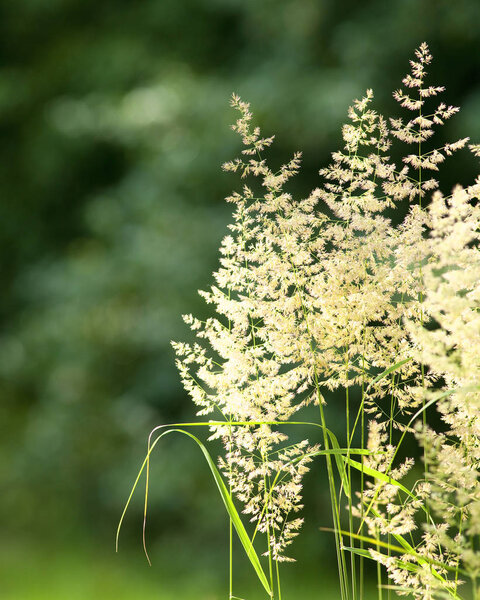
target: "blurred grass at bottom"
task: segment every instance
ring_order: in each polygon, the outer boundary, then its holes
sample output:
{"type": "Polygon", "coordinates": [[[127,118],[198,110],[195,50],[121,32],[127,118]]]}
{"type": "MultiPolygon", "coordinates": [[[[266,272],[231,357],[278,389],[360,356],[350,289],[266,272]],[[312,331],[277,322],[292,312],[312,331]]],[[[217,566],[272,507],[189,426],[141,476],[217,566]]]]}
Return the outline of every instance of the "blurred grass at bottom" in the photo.
{"type": "MultiPolygon", "coordinates": [[[[0,541],[0,587],[2,600],[131,600],[135,599],[178,600],[224,600],[228,597],[227,588],[228,571],[218,564],[218,558],[210,561],[201,555],[198,560],[188,552],[178,552],[179,548],[163,548],[152,556],[153,567],[149,567],[141,549],[135,550],[129,548],[116,554],[112,546],[100,545],[72,540],[71,544],[43,544],[38,540],[18,540],[0,541]]],[[[322,573],[317,579],[313,573],[304,574],[299,565],[288,565],[282,580],[282,597],[287,600],[337,599],[339,595],[333,573],[322,573]]],[[[234,590],[236,595],[247,600],[265,600],[266,595],[250,573],[244,571],[234,590]]]]}

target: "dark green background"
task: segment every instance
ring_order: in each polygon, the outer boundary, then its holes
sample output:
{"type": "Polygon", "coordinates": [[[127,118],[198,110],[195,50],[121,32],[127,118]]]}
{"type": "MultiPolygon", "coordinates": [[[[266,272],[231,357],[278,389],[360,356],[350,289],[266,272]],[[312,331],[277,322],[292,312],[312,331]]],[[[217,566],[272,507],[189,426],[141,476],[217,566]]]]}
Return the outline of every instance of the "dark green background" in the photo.
{"type": "MultiPolygon", "coordinates": [[[[446,101],[463,109],[445,128],[439,140],[469,136],[480,142],[480,3],[476,0],[378,0],[370,2],[323,0],[102,0],[14,0],[0,5],[0,285],[0,373],[2,398],[0,406],[0,587],[4,599],[79,598],[218,598],[226,579],[227,522],[203,461],[186,440],[167,439],[153,466],[149,535],[155,567],[149,571],[141,554],[141,496],[127,517],[120,557],[114,555],[114,534],[122,506],[142,458],[148,433],[157,424],[193,418],[194,408],[180,387],[168,341],[188,337],[180,314],[205,311],[195,291],[208,285],[230,214],[222,198],[240,185],[235,176],[221,172],[220,165],[237,154],[240,142],[228,128],[234,116],[227,103],[233,90],[249,101],[266,135],[277,134],[270,158],[277,165],[298,149],[304,152],[304,167],[293,188],[300,195],[321,183],[317,173],[341,143],[340,131],[349,103],[372,86],[380,111],[398,111],[390,93],[399,85],[415,47],[427,40],[433,53],[432,82],[447,85],[446,101]]],[[[330,524],[321,464],[306,483],[307,532],[294,549],[303,562],[287,569],[287,598],[305,598],[324,597],[334,569],[332,540],[316,528],[330,524]]],[[[469,183],[475,175],[476,163],[466,153],[448,163],[442,173],[442,187],[448,193],[455,182],[469,183]]],[[[238,569],[247,578],[251,575],[239,552],[238,569]]],[[[262,598],[261,590],[254,587],[249,598],[262,598]]]]}

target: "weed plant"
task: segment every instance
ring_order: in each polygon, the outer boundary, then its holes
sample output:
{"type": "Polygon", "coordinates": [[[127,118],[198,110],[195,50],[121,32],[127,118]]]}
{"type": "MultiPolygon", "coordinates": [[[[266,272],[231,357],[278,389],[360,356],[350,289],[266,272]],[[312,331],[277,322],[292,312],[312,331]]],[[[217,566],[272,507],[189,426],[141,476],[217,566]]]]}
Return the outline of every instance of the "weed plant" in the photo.
{"type": "MultiPolygon", "coordinates": [[[[480,600],[480,496],[479,473],[480,449],[480,228],[480,177],[468,188],[457,186],[449,197],[440,193],[435,176],[445,159],[469,144],[468,138],[436,147],[434,132],[459,110],[438,100],[445,88],[428,83],[427,69],[432,57],[425,42],[417,49],[401,88],[393,93],[404,114],[387,119],[374,110],[371,89],[348,110],[349,121],[343,128],[344,147],[333,154],[330,166],[321,170],[321,185],[305,198],[295,201],[285,187],[300,168],[299,152],[277,171],[268,165],[265,152],[274,141],[253,124],[249,105],[234,94],[231,105],[240,114],[233,128],[244,142],[241,156],[223,166],[225,170],[239,174],[245,185],[227,199],[235,209],[229,234],[221,241],[219,269],[213,274],[215,284],[201,294],[212,307],[212,316],[202,321],[189,314],[184,319],[196,335],[196,343],[173,342],[182,381],[198,410],[199,421],[158,427],[150,435],[147,454],[125,509],[142,475],[146,473],[145,516],[147,509],[150,454],[163,436],[174,433],[190,437],[203,452],[230,519],[230,570],[228,598],[234,600],[233,541],[235,531],[267,597],[282,600],[281,563],[289,560],[288,548],[301,529],[302,481],[313,459],[324,459],[328,476],[334,534],[341,600],[365,599],[365,561],[376,561],[378,600],[397,595],[426,600],[443,598],[480,600]],[[346,431],[339,431],[325,419],[325,397],[331,390],[343,390],[346,431]],[[215,461],[194,430],[204,428],[223,443],[223,454],[215,461]],[[412,471],[415,461],[403,455],[405,439],[412,437],[421,448],[422,467],[412,471]],[[288,432],[299,425],[311,427],[310,439],[291,443],[288,432]],[[315,405],[319,420],[307,423],[300,417],[306,405],[315,405]],[[388,215],[404,204],[402,222],[395,226],[388,215]],[[401,163],[390,160],[392,144],[403,153],[401,163]],[[420,475],[412,485],[411,473],[420,475]]],[[[480,146],[469,145],[471,151],[480,157],[480,146]]]]}

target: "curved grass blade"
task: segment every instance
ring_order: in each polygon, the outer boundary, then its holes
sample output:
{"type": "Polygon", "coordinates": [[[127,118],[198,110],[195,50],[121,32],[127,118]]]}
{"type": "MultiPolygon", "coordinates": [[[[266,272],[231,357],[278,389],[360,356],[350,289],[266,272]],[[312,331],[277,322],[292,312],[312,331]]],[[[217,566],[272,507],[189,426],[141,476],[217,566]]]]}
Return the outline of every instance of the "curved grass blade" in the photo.
{"type": "Polygon", "coordinates": [[[187,436],[196,442],[203,454],[211,471],[220,494],[228,514],[235,528],[246,553],[261,583],[269,595],[272,596],[271,589],[256,552],[231,498],[228,490],[217,468],[204,444],[194,435],[184,430],[173,428],[165,431],[156,438],[150,446],[146,457],[141,467],[131,491],[123,512],[117,529],[116,546],[118,551],[118,539],[121,527],[127,510],[141,476],[149,460],[151,453],[161,438],[170,433],[180,433],[187,436]]]}
{"type": "Polygon", "coordinates": [[[240,427],[265,425],[286,426],[312,426],[324,430],[328,436],[332,446],[337,452],[333,453],[342,484],[343,489],[347,497],[350,497],[350,487],[348,475],[341,457],[340,447],[337,439],[334,433],[319,423],[310,422],[280,421],[211,421],[200,423],[196,422],[178,423],[158,426],[151,431],[149,438],[149,443],[153,434],[158,430],[169,427],[194,427],[227,426],[240,427]]]}
{"type": "Polygon", "coordinates": [[[163,436],[174,431],[182,433],[194,439],[203,451],[216,482],[228,513],[235,527],[249,559],[267,592],[271,595],[271,590],[256,553],[235,507],[216,467],[202,442],[195,436],[183,430],[177,429],[179,427],[203,427],[228,426],[238,427],[266,425],[285,426],[312,426],[325,430],[331,442],[333,448],[329,450],[323,450],[312,453],[312,456],[333,454],[336,462],[344,490],[349,491],[348,477],[341,456],[346,453],[355,454],[367,454],[371,452],[360,449],[346,449],[340,448],[337,438],[329,429],[317,423],[311,422],[257,421],[210,421],[208,422],[189,422],[168,424],[155,427],[151,432],[148,439],[148,451],[131,490],[118,524],[116,536],[116,550],[118,551],[119,534],[127,511],[142,474],[145,469],[147,478],[145,496],[143,531],[143,547],[149,563],[150,563],[145,541],[145,529],[148,498],[149,468],[150,455],[156,445],[163,436]],[[152,442],[151,441],[153,434],[162,429],[167,429],[152,442]],[[231,514],[236,515],[234,519],[231,514]]]}

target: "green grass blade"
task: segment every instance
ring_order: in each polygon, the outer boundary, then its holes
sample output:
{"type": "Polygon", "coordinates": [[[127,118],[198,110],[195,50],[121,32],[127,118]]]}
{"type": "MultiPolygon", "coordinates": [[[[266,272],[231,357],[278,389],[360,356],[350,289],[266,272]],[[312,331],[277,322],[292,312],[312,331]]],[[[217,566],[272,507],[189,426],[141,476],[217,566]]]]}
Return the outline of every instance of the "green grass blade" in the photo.
{"type": "Polygon", "coordinates": [[[167,425],[161,425],[157,427],[151,432],[150,437],[155,432],[161,429],[169,427],[207,427],[224,426],[241,427],[265,425],[286,426],[312,426],[326,431],[332,445],[333,449],[337,451],[332,453],[334,457],[345,494],[350,498],[350,486],[347,472],[341,457],[340,447],[337,439],[333,432],[320,424],[312,422],[302,422],[266,421],[210,421],[197,423],[199,422],[178,423],[167,425]]]}
{"type": "MultiPolygon", "coordinates": [[[[414,549],[402,536],[398,535],[394,536],[401,545],[398,546],[375,538],[353,533],[348,531],[340,530],[339,534],[353,538],[378,547],[403,554],[408,554],[418,559],[423,564],[427,563],[431,565],[440,567],[451,572],[456,572],[457,568],[442,562],[429,558],[425,555],[420,554],[414,550],[414,549]]],[[[360,553],[358,551],[369,553],[364,549],[344,547],[345,550],[360,553]]],[[[466,571],[460,570],[457,572],[467,575],[466,571]]],[[[368,554],[369,559],[373,558],[368,554]]],[[[323,531],[328,529],[322,528],[323,531]]],[[[334,531],[330,529],[329,531],[334,531]]]]}
{"type": "MultiPolygon", "coordinates": [[[[439,600],[444,599],[448,599],[453,598],[456,600],[463,600],[463,597],[458,595],[455,591],[450,591],[444,592],[436,590],[435,593],[435,598],[439,600]]],[[[404,587],[406,586],[387,585],[383,585],[382,588],[388,590],[392,590],[398,592],[402,592],[404,596],[406,593],[413,594],[416,590],[412,588],[404,587]]]]}
{"type": "MultiPolygon", "coordinates": [[[[419,564],[417,565],[397,559],[399,566],[413,572],[419,570],[421,565],[429,565],[429,566],[434,577],[439,580],[441,584],[445,586],[446,597],[452,598],[456,600],[462,600],[455,591],[448,587],[448,581],[433,567],[438,567],[455,573],[456,568],[445,563],[431,559],[424,555],[417,553],[413,547],[401,536],[397,534],[393,534],[393,536],[401,546],[398,546],[370,537],[352,533],[348,531],[340,530],[339,533],[348,537],[357,539],[366,543],[370,543],[375,546],[384,548],[392,551],[410,555],[416,558],[419,564]]],[[[366,558],[373,559],[369,552],[365,549],[350,547],[343,547],[343,549],[366,558]]],[[[462,570],[459,570],[463,575],[469,575],[462,570]]]]}
{"type": "Polygon", "coordinates": [[[343,550],[347,551],[360,556],[364,558],[369,558],[367,559],[373,560],[371,554],[366,550],[359,548],[353,547],[343,546],[343,550]]]}
{"type": "Polygon", "coordinates": [[[146,457],[141,467],[133,486],[123,512],[117,529],[116,546],[118,550],[118,539],[121,527],[127,510],[139,481],[142,474],[149,460],[151,453],[161,438],[170,433],[180,433],[194,440],[201,450],[206,460],[214,479],[228,514],[236,530],[243,547],[259,579],[269,596],[272,596],[272,591],[262,567],[258,556],[237,511],[223,480],[221,475],[204,444],[194,435],[181,429],[168,429],[158,436],[150,446],[146,457]]]}
{"type": "MultiPolygon", "coordinates": [[[[344,454],[371,454],[369,450],[340,448],[337,438],[329,429],[317,423],[312,422],[252,421],[233,422],[227,421],[210,421],[208,422],[189,422],[161,425],[153,429],[149,436],[148,451],[131,490],[118,524],[116,538],[116,548],[118,552],[119,535],[127,511],[142,474],[145,469],[147,470],[147,487],[145,493],[145,513],[146,515],[148,492],[148,474],[150,454],[161,438],[169,433],[176,432],[186,435],[195,441],[201,449],[207,461],[226,509],[231,519],[246,553],[268,595],[272,595],[271,589],[258,557],[226,487],[220,474],[203,443],[191,433],[177,427],[210,427],[221,426],[244,427],[248,426],[253,427],[261,425],[286,426],[312,426],[324,430],[331,441],[332,448],[327,450],[321,450],[311,453],[311,456],[322,455],[333,455],[335,459],[345,493],[351,493],[346,470],[342,459],[344,454]],[[151,440],[154,433],[164,429],[163,433],[158,435],[151,444],[151,440]]],[[[148,561],[149,559],[144,540],[144,548],[148,561]]]]}
{"type": "Polygon", "coordinates": [[[337,439],[333,433],[327,430],[327,434],[329,435],[330,441],[332,445],[333,453],[342,484],[343,489],[346,496],[350,499],[350,484],[348,475],[343,461],[346,457],[340,452],[340,448],[337,439]]]}
{"type": "Polygon", "coordinates": [[[385,370],[372,380],[367,389],[378,382],[379,381],[387,376],[391,373],[397,370],[402,366],[412,360],[412,358],[408,358],[400,361],[396,363],[390,367],[385,370]]]}
{"type": "Polygon", "coordinates": [[[399,482],[388,475],[370,467],[364,464],[358,462],[352,459],[347,456],[341,456],[342,460],[349,464],[351,466],[359,471],[376,479],[395,486],[402,490],[409,496],[414,499],[418,498],[409,490],[399,482]]]}

